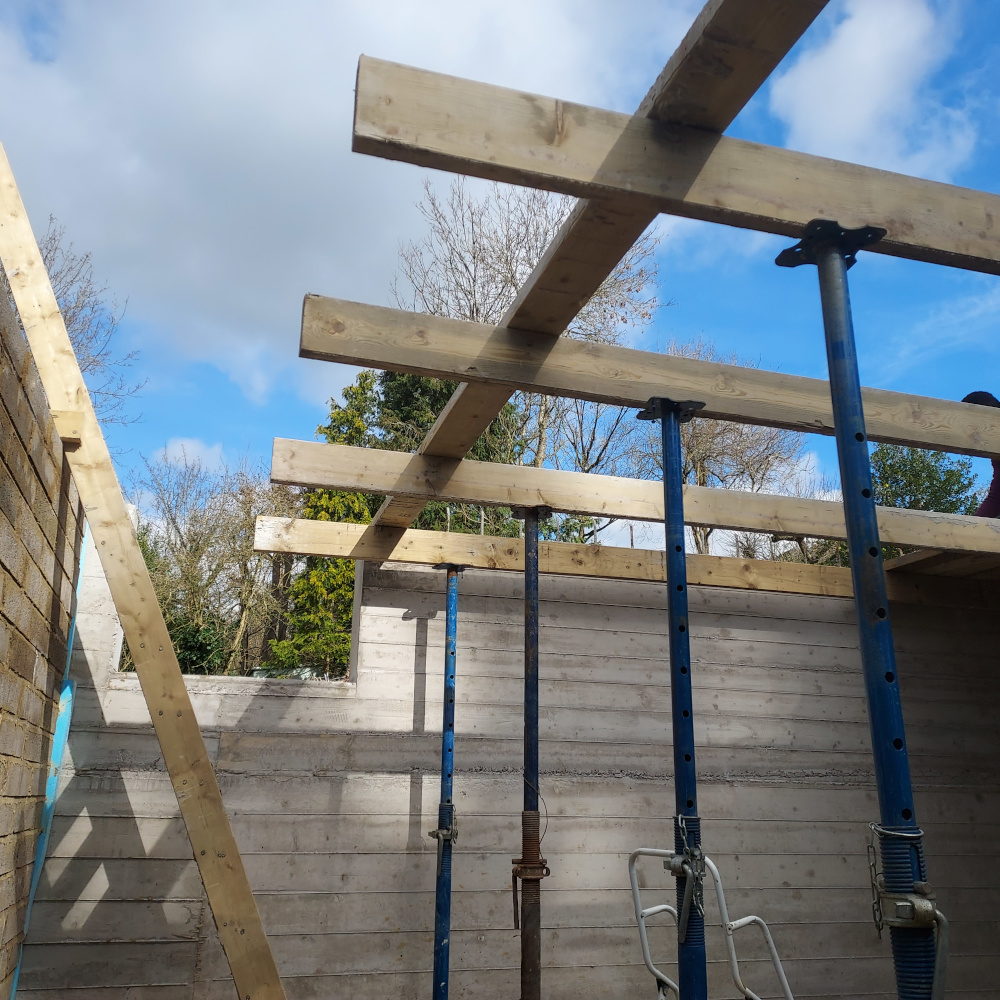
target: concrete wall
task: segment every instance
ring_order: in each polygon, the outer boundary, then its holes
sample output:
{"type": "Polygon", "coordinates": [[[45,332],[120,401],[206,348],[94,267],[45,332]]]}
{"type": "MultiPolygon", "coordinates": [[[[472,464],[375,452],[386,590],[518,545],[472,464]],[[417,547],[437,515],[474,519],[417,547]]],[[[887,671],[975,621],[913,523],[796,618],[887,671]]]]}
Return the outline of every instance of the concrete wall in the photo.
{"type": "Polygon", "coordinates": [[[79,503],[28,348],[12,316],[5,294],[0,290],[0,997],[7,998],[22,939],[25,911],[39,831],[51,743],[65,663],[82,522],[79,503]]]}
{"type": "MultiPolygon", "coordinates": [[[[443,652],[443,573],[391,566],[365,570],[354,679],[335,683],[188,678],[264,921],[291,998],[424,998],[429,995],[435,847],[426,832],[436,824],[443,652]]],[[[851,601],[717,589],[694,589],[691,620],[701,809],[706,849],[723,870],[733,916],[755,911],[770,921],[796,997],[894,997],[890,952],[871,927],[865,825],[878,817],[851,601]]],[[[671,845],[670,728],[662,586],[561,578],[542,578],[542,787],[549,819],[542,847],[554,874],[543,884],[544,994],[553,1000],[655,995],[652,980],[641,964],[626,874],[627,855],[634,847],[671,845]]],[[[234,992],[135,677],[95,672],[75,718],[57,821],[22,972],[21,1000],[164,1000],[233,998],[234,992]]],[[[949,996],[980,1000],[996,995],[1000,846],[998,622],[995,612],[897,605],[893,612],[920,819],[927,833],[930,872],[954,931],[949,996]]],[[[510,859],[519,853],[522,610],[519,579],[508,574],[469,572],[461,583],[458,666],[456,797],[460,817],[452,937],[453,997],[517,997],[519,943],[511,915],[510,859]]],[[[765,996],[777,994],[760,946],[748,929],[742,946],[748,983],[765,996]]],[[[710,933],[712,997],[736,997],[723,967],[720,934],[710,933]]],[[[672,896],[670,877],[648,864],[642,880],[672,896]]],[[[665,932],[654,943],[668,968],[671,947],[665,932]]]]}

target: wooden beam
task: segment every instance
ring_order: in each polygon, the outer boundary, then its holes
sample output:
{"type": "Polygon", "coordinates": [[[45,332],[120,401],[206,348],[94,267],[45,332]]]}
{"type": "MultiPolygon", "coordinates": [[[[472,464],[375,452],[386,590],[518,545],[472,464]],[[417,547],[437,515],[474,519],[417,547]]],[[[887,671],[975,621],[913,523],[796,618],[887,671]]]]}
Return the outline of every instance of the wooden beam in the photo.
{"type": "MultiPolygon", "coordinates": [[[[398,536],[389,529],[378,526],[258,516],[254,544],[257,551],[346,558],[369,561],[396,561],[423,564],[451,563],[476,568],[524,571],[524,547],[522,539],[411,529],[398,536]]],[[[714,556],[688,556],[688,574],[690,584],[785,590],[797,593],[820,593],[832,596],[849,596],[853,594],[849,570],[800,564],[728,559],[714,556]]],[[[556,574],[594,576],[641,581],[663,582],[666,578],[663,551],[541,541],[539,545],[540,572],[556,574]]]]}
{"type": "Polygon", "coordinates": [[[240,998],[283,1000],[285,996],[222,800],[221,794],[184,682],[93,406],[3,148],[0,146],[0,256],[50,407],[58,414],[68,410],[69,417],[58,416],[58,432],[78,443],[65,452],[117,609],[211,907],[240,998]]]}
{"type": "Polygon", "coordinates": [[[53,420],[58,435],[64,445],[75,445],[81,443],[81,436],[84,423],[84,415],[81,411],[50,410],[50,414],[53,420]]]}
{"type": "Polygon", "coordinates": [[[885,567],[888,572],[929,575],[941,577],[987,580],[1000,580],[1000,555],[987,553],[960,553],[928,549],[924,549],[902,555],[887,562],[885,567]]]}
{"type": "MultiPolygon", "coordinates": [[[[304,304],[300,355],[308,357],[473,382],[500,384],[506,394],[514,388],[638,407],[654,394],[706,402],[705,416],[827,434],[834,432],[829,382],[719,363],[510,330],[308,295],[304,304]]],[[[1000,457],[1000,409],[875,389],[862,389],[868,435],[874,440],[989,457],[1000,457]]]]}
{"type": "MultiPolygon", "coordinates": [[[[637,110],[639,116],[722,133],[825,6],[828,0],[709,0],[637,110]]],[[[657,209],[633,197],[579,202],[501,320],[501,326],[559,337],[658,214],[657,209]]],[[[464,457],[509,399],[509,392],[498,386],[460,384],[420,446],[421,453],[458,458],[464,457]]],[[[381,523],[408,526],[422,509],[409,498],[388,498],[375,519],[381,523]]]]}
{"type": "Polygon", "coordinates": [[[683,124],[718,133],[724,132],[826,5],[829,0],[710,0],[703,8],[637,110],[635,115],[665,122],[683,124]]]}
{"type": "MultiPolygon", "coordinates": [[[[269,517],[257,517],[254,549],[264,552],[288,552],[302,555],[425,564],[454,563],[472,568],[523,571],[523,543],[520,539],[412,529],[400,533],[388,527],[269,517]]],[[[853,594],[849,569],[785,562],[689,554],[687,558],[688,583],[693,586],[712,586],[850,598],[853,594]]],[[[663,551],[541,541],[539,545],[540,571],[547,574],[589,576],[634,581],[665,582],[663,551]]],[[[993,586],[891,573],[886,580],[891,601],[951,606],[995,608],[998,590],[993,586]]]]}
{"type": "Polygon", "coordinates": [[[888,235],[870,250],[906,258],[1000,275],[1000,234],[992,222],[1000,216],[1000,196],[712,134],[685,126],[669,126],[644,119],[365,58],[359,66],[354,149],[425,166],[590,198],[631,196],[643,200],[660,212],[797,238],[812,218],[836,219],[847,228],[870,224],[886,227],[888,235]]]}
{"type": "MultiPolygon", "coordinates": [[[[544,506],[565,513],[655,521],[663,520],[663,491],[660,483],[547,469],[451,459],[279,438],[274,441],[271,478],[276,483],[416,497],[425,502],[432,499],[496,506],[544,506]]],[[[842,539],[847,537],[842,503],[837,502],[689,486],[684,487],[686,523],[782,535],[842,539]]],[[[895,508],[878,507],[879,536],[887,544],[944,549],[953,551],[1000,553],[1000,520],[895,508]]]]}

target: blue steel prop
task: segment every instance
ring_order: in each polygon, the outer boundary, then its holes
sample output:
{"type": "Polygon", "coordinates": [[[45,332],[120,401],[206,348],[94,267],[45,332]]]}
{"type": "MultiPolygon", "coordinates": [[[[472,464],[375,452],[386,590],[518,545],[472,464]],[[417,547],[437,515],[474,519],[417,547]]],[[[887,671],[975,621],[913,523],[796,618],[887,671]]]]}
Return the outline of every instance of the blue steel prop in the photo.
{"type": "Polygon", "coordinates": [[[881,847],[882,872],[877,877],[873,866],[873,908],[877,927],[889,926],[899,1000],[933,1000],[942,995],[948,924],[935,906],[935,897],[927,880],[921,830],[917,827],[875,504],[846,271],[855,261],[857,251],[878,241],[887,231],[873,226],[847,231],[831,220],[814,220],[807,225],[801,242],[777,256],[778,266],[817,264],[849,551],[880,810],[880,823],[872,824],[873,838],[881,847]]]}
{"type": "Polygon", "coordinates": [[[437,829],[430,831],[429,836],[437,840],[437,857],[435,914],[433,987],[432,994],[433,1000],[447,1000],[449,983],[450,918],[451,908],[452,860],[453,847],[458,837],[457,820],[453,798],[454,745],[455,740],[454,723],[455,719],[458,582],[462,567],[446,563],[442,568],[446,570],[446,619],[442,743],[441,787],[437,829]]]}
{"type": "Polygon", "coordinates": [[[676,855],[669,867],[677,881],[678,941],[678,986],[681,1000],[707,1000],[707,977],[703,898],[705,860],[701,848],[700,818],[698,814],[692,695],[684,525],[682,455],[680,428],[705,403],[657,398],[650,399],[646,409],[638,414],[639,419],[661,421],[669,643],[676,812],[674,821],[676,855]]]}
{"type": "Polygon", "coordinates": [[[78,609],[83,580],[83,565],[92,542],[89,526],[85,525],[80,557],[77,567],[77,573],[62,684],[60,694],[57,718],[51,748],[40,829],[24,918],[22,943],[11,983],[10,1000],[15,999],[23,951],[23,940],[28,934],[34,902],[40,882],[46,856],[54,814],[54,807],[61,775],[62,760],[67,746],[75,698],[76,683],[70,676],[78,609]]]}
{"type": "Polygon", "coordinates": [[[548,507],[516,508],[514,516],[524,518],[525,566],[524,575],[525,609],[524,710],[524,756],[522,834],[522,855],[513,860],[512,883],[515,927],[521,931],[521,1000],[540,1000],[541,991],[540,880],[549,875],[550,871],[540,853],[539,790],[539,618],[538,563],[539,522],[552,515],[548,507]],[[520,917],[518,911],[517,882],[521,882],[520,917]]]}

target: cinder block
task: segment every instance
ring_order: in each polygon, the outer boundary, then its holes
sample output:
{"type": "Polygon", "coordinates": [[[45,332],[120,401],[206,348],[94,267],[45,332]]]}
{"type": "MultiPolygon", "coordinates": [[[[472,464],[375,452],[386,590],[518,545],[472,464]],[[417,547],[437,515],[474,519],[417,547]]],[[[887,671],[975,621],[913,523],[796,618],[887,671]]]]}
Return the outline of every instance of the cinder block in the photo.
{"type": "Polygon", "coordinates": [[[11,575],[14,579],[18,579],[23,572],[28,557],[20,543],[12,524],[5,515],[0,514],[0,563],[11,575]]]}
{"type": "Polygon", "coordinates": [[[44,720],[46,699],[38,690],[26,683],[22,691],[19,714],[20,718],[33,725],[41,726],[44,720]]]}
{"type": "Polygon", "coordinates": [[[0,711],[0,754],[12,757],[22,757],[24,749],[25,731],[23,724],[16,717],[5,711],[0,711]]]}
{"type": "Polygon", "coordinates": [[[9,632],[6,626],[0,624],[0,647],[4,651],[3,662],[0,666],[0,708],[5,709],[15,715],[17,714],[21,688],[20,689],[21,679],[12,669],[9,664],[7,644],[9,632]]]}
{"type": "MultiPolygon", "coordinates": [[[[8,662],[9,669],[20,677],[30,681],[34,675],[35,662],[38,655],[37,651],[20,632],[11,630],[9,634],[10,646],[8,662]]],[[[21,612],[20,601],[24,599],[12,592],[9,601],[5,599],[4,604],[4,612],[9,605],[17,612],[21,612]]]]}

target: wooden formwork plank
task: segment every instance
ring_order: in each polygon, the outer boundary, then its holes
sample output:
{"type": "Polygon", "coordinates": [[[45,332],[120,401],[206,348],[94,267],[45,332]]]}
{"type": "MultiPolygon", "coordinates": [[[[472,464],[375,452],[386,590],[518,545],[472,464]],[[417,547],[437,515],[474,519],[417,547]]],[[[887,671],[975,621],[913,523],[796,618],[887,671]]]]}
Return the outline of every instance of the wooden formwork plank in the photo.
{"type": "Polygon", "coordinates": [[[221,793],[125,503],[112,461],[4,150],[0,146],[0,258],[51,409],[58,414],[58,433],[65,434],[65,452],[129,647],[224,948],[241,1000],[284,1000],[285,995],[222,800],[221,793]]]}
{"type": "MultiPolygon", "coordinates": [[[[300,554],[381,562],[386,560],[422,564],[453,563],[475,568],[523,571],[524,547],[521,539],[468,534],[410,529],[401,535],[380,526],[270,517],[257,518],[255,549],[259,551],[285,551],[300,554]]],[[[688,557],[688,580],[691,585],[711,585],[839,596],[853,595],[849,570],[800,564],[694,555],[688,557]]],[[[666,580],[663,551],[541,541],[539,545],[539,572],[661,582],[666,580]]]]}
{"type": "MultiPolygon", "coordinates": [[[[558,512],[603,517],[661,521],[664,515],[662,484],[656,482],[551,469],[462,460],[278,438],[274,441],[271,478],[276,483],[418,497],[425,502],[433,499],[492,506],[545,506],[558,512]]],[[[788,536],[845,539],[847,535],[843,506],[840,502],[685,485],[684,516],[686,523],[788,536]]],[[[996,519],[887,507],[877,507],[880,538],[888,544],[973,553],[1000,553],[1000,523],[996,519]]]]}
{"type": "MultiPolygon", "coordinates": [[[[514,330],[310,295],[304,301],[300,356],[491,385],[506,393],[518,389],[641,408],[654,395],[704,401],[702,416],[831,435],[835,433],[829,383],[824,380],[564,338],[557,339],[514,330]]],[[[1000,409],[879,389],[862,388],[867,433],[873,440],[987,457],[1000,457],[1000,409]]]]}
{"type": "MultiPolygon", "coordinates": [[[[636,111],[637,116],[721,133],[729,125],[826,5],[828,0],[709,0],[636,111]]],[[[659,210],[632,197],[583,202],[577,205],[501,320],[503,326],[558,337],[655,218],[659,210]]],[[[423,454],[463,458],[510,397],[510,391],[499,386],[460,384],[419,448],[423,454]]],[[[409,526],[423,507],[411,498],[389,497],[375,519],[387,525],[409,526]]]]}
{"type": "MultiPolygon", "coordinates": [[[[523,542],[518,539],[459,533],[409,529],[403,532],[388,527],[259,516],[256,523],[255,550],[381,562],[392,561],[431,565],[453,563],[475,568],[523,571],[523,542]]],[[[690,554],[687,558],[688,584],[786,593],[843,597],[854,596],[849,569],[785,562],[690,554]]],[[[666,579],[663,551],[543,541],[539,543],[540,572],[639,581],[662,582],[666,579]]],[[[887,574],[889,600],[937,606],[992,608],[996,607],[997,585],[898,573],[887,574]]]]}

